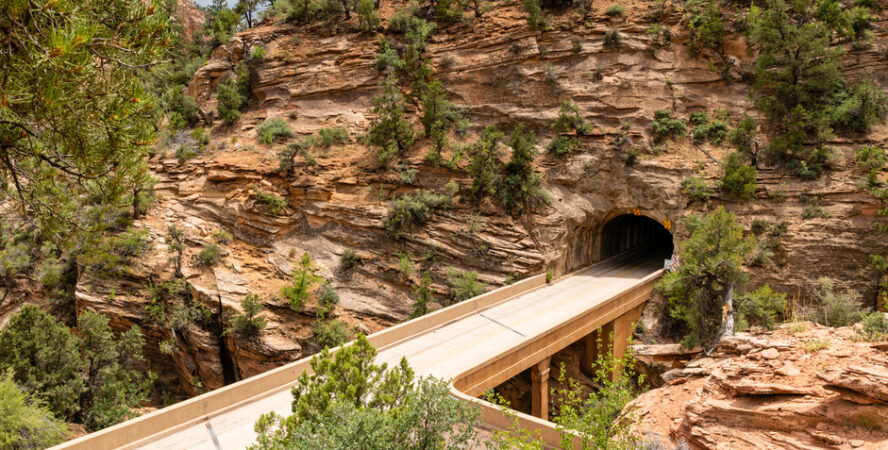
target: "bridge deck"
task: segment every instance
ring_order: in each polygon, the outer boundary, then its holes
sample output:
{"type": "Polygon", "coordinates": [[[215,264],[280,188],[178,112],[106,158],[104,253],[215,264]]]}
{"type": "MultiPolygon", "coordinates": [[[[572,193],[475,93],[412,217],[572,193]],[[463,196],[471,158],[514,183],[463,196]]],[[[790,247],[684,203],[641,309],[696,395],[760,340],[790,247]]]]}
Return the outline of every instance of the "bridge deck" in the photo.
{"type": "MultiPolygon", "coordinates": [[[[642,258],[626,256],[597,265],[539,289],[445,324],[432,330],[381,349],[377,360],[395,364],[404,356],[418,375],[431,375],[446,379],[455,377],[491,360],[504,352],[521,345],[560,326],[578,314],[610,299],[662,267],[662,258],[642,258]]],[[[181,430],[149,444],[145,448],[172,449],[215,449],[214,438],[218,441],[222,449],[244,448],[255,439],[253,424],[262,413],[273,411],[283,415],[290,415],[291,393],[286,389],[221,414],[210,417],[204,422],[181,430]]]]}

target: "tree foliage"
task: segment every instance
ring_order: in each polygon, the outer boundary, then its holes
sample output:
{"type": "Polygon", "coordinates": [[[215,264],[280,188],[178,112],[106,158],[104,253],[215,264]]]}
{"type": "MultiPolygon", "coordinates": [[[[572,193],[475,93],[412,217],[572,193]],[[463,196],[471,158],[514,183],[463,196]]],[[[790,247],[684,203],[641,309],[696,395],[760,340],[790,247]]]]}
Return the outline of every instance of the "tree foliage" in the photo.
{"type": "Polygon", "coordinates": [[[686,325],[689,333],[683,341],[684,345],[709,345],[717,341],[726,330],[732,332],[732,318],[729,314],[725,323],[722,319],[733,300],[732,295],[735,284],[745,281],[746,275],[743,269],[743,262],[754,249],[755,238],[744,236],[743,229],[736,221],[734,214],[720,207],[704,216],[691,215],[683,222],[692,236],[682,244],[679,253],[680,267],[675,271],[665,274],[659,285],[669,300],[669,315],[686,325]]]}
{"type": "Polygon", "coordinates": [[[67,426],[60,420],[54,417],[51,412],[41,401],[29,396],[16,385],[12,371],[8,370],[0,375],[0,448],[11,449],[32,449],[47,448],[63,442],[68,434],[67,426]]]}
{"type": "Polygon", "coordinates": [[[291,391],[294,397],[291,416],[284,418],[272,412],[262,416],[255,426],[259,436],[252,449],[320,448],[326,450],[348,448],[381,449],[473,448],[476,436],[474,426],[477,420],[477,412],[461,401],[449,395],[448,383],[432,378],[416,379],[405,358],[395,367],[389,368],[385,363],[378,365],[374,362],[377,352],[364,335],[358,335],[354,343],[344,347],[334,354],[325,349],[311,360],[313,374],[303,373],[291,391]]]}
{"type": "Polygon", "coordinates": [[[753,8],[751,39],[758,46],[759,54],[756,64],[756,87],[762,94],[758,101],[759,107],[771,121],[776,122],[778,135],[771,140],[768,150],[774,160],[786,163],[795,174],[804,178],[814,178],[822,172],[833,153],[826,143],[834,137],[834,128],[847,131],[866,132],[885,110],[886,95],[866,81],[849,88],[840,71],[841,47],[831,45],[834,33],[842,34],[849,12],[842,11],[837,2],[808,0],[768,0],[762,10],[753,8]]]}
{"type": "Polygon", "coordinates": [[[139,368],[145,339],[137,326],[115,336],[106,317],[88,310],[79,316],[74,334],[54,318],[32,305],[27,305],[14,315],[0,333],[0,370],[11,370],[17,383],[32,397],[46,403],[57,417],[69,420],[79,420],[91,430],[103,428],[135,416],[136,409],[152,390],[154,375],[139,368]]]}
{"type": "Polygon", "coordinates": [[[172,39],[168,9],[158,0],[139,2],[112,0],[93,2],[70,0],[5,2],[0,15],[3,38],[0,42],[0,165],[0,198],[17,203],[17,210],[26,211],[39,228],[39,234],[73,246],[86,246],[85,238],[103,230],[103,223],[90,222],[83,210],[98,204],[127,206],[125,196],[147,178],[145,156],[154,138],[154,102],[144,87],[141,77],[142,70],[162,60],[172,39]]]}
{"type": "Polygon", "coordinates": [[[511,213],[519,214],[531,209],[537,205],[548,201],[548,196],[541,186],[541,178],[533,169],[533,162],[537,154],[536,143],[536,134],[532,131],[525,132],[523,124],[519,124],[514,128],[508,145],[512,148],[511,159],[504,167],[504,175],[501,179],[497,188],[497,192],[504,207],[511,213]]]}
{"type": "Polygon", "coordinates": [[[374,99],[372,112],[378,116],[371,123],[368,136],[371,143],[380,147],[378,154],[380,160],[387,163],[393,159],[399,154],[407,151],[414,143],[414,132],[411,125],[404,117],[404,98],[392,79],[388,79],[385,83],[382,94],[374,99]]]}

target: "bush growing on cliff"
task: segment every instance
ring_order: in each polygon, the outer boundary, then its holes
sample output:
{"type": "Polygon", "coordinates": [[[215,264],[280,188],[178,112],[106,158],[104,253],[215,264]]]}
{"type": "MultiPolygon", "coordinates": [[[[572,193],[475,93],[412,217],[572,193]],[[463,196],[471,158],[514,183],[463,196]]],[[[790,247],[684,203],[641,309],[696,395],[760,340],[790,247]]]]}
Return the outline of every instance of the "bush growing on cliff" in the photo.
{"type": "Polygon", "coordinates": [[[441,151],[448,146],[447,134],[452,130],[460,131],[466,128],[460,111],[447,99],[447,94],[440,80],[436,79],[428,84],[426,90],[419,95],[423,109],[423,114],[420,120],[424,128],[425,136],[432,140],[436,162],[441,160],[441,151]]]}
{"type": "Polygon", "coordinates": [[[450,286],[449,295],[452,302],[457,303],[479,295],[483,293],[485,289],[485,284],[477,280],[478,274],[476,271],[459,271],[451,267],[447,272],[448,282],[450,286]]]}
{"type": "Polygon", "coordinates": [[[429,271],[425,270],[422,274],[419,284],[414,287],[414,301],[413,306],[414,310],[410,317],[414,318],[422,316],[429,313],[428,304],[436,300],[430,287],[432,282],[429,271]]]}
{"type": "Polygon", "coordinates": [[[292,130],[287,122],[283,118],[275,117],[264,120],[258,127],[257,132],[258,140],[266,145],[270,145],[279,140],[285,140],[293,136],[292,130]]]}
{"type": "Polygon", "coordinates": [[[476,199],[488,195],[495,195],[501,178],[499,172],[501,163],[499,159],[501,154],[499,147],[504,134],[493,125],[488,125],[483,131],[481,136],[477,142],[468,146],[469,162],[467,169],[472,178],[472,194],[476,199]]]}
{"type": "Polygon", "coordinates": [[[64,441],[68,434],[66,423],[52,416],[52,412],[38,399],[34,396],[30,396],[16,385],[11,369],[0,374],[0,448],[15,449],[35,449],[51,447],[64,441]]]}
{"type": "Polygon", "coordinates": [[[714,0],[690,0],[685,7],[688,19],[687,25],[691,35],[691,41],[688,46],[694,51],[694,46],[718,50],[721,46],[723,38],[723,27],[721,9],[718,1],[714,0]]]}
{"type": "Polygon", "coordinates": [[[203,246],[202,250],[198,253],[197,264],[204,267],[213,267],[218,263],[222,256],[222,250],[216,243],[209,243],[203,246]]]}
{"type": "Polygon", "coordinates": [[[237,82],[233,79],[229,79],[219,84],[217,88],[217,111],[220,117],[225,121],[229,123],[234,123],[241,117],[241,110],[245,104],[245,100],[240,93],[237,82]]]}
{"type": "Polygon", "coordinates": [[[619,4],[615,4],[610,6],[605,10],[605,14],[611,17],[620,17],[624,15],[626,8],[619,4]]]}
{"type": "Polygon", "coordinates": [[[332,348],[344,344],[348,339],[348,325],[339,320],[332,319],[330,320],[317,320],[312,326],[312,330],[315,340],[323,348],[332,348]]]}
{"type": "Polygon", "coordinates": [[[233,315],[231,319],[231,325],[226,332],[229,333],[234,332],[243,337],[251,337],[256,335],[267,326],[267,320],[258,314],[265,308],[260,301],[259,296],[254,294],[248,294],[241,302],[241,306],[242,312],[238,312],[233,315]]]}
{"type": "Polygon", "coordinates": [[[720,207],[704,216],[691,215],[683,221],[692,236],[680,245],[679,256],[682,263],[676,271],[665,274],[658,285],[668,299],[670,316],[685,324],[689,332],[682,342],[683,346],[702,345],[708,346],[717,344],[721,337],[733,334],[734,322],[732,311],[734,287],[746,279],[742,263],[754,249],[755,239],[751,236],[744,236],[742,227],[736,221],[734,214],[720,207]],[[723,307],[728,309],[728,315],[723,319],[723,307]]]}
{"type": "Polygon", "coordinates": [[[371,122],[368,137],[371,143],[380,147],[378,154],[380,160],[386,163],[390,162],[397,154],[407,152],[414,142],[414,133],[411,125],[404,117],[404,98],[392,79],[388,79],[385,83],[382,94],[374,99],[372,112],[378,116],[371,122]]]}
{"type": "Polygon", "coordinates": [[[753,146],[756,133],[756,121],[752,117],[744,116],[735,128],[728,133],[727,139],[739,152],[750,155],[755,158],[753,146]]]}
{"type": "Polygon", "coordinates": [[[551,18],[545,13],[543,11],[539,0],[522,0],[522,4],[523,8],[528,15],[527,20],[528,25],[533,29],[542,30],[548,28],[551,18]]]}
{"type": "Polygon", "coordinates": [[[370,33],[376,30],[381,25],[381,20],[379,17],[376,6],[373,0],[359,0],[357,4],[357,10],[360,26],[363,31],[370,33]]]}
{"type": "Polygon", "coordinates": [[[682,193],[683,193],[701,201],[708,201],[711,195],[711,190],[702,176],[698,175],[694,175],[683,180],[681,184],[682,193]]]}
{"type": "Polygon", "coordinates": [[[391,239],[399,240],[404,232],[408,232],[415,226],[424,225],[437,210],[450,207],[450,196],[441,194],[437,194],[424,190],[420,190],[410,194],[405,194],[391,201],[389,207],[389,212],[384,224],[387,236],[391,239]]]}
{"type": "Polygon", "coordinates": [[[390,368],[385,364],[378,365],[374,362],[377,353],[365,336],[359,334],[354,343],[332,354],[325,350],[312,358],[313,374],[303,373],[292,391],[294,399],[292,407],[293,415],[285,418],[273,412],[263,415],[254,426],[259,436],[251,449],[284,448],[336,448],[387,449],[445,448],[456,450],[476,448],[476,434],[477,410],[450,395],[448,382],[431,378],[415,378],[412,370],[404,359],[395,367],[390,368]]]}
{"type": "Polygon", "coordinates": [[[878,177],[888,161],[885,149],[881,147],[870,145],[866,145],[857,150],[855,154],[858,164],[868,171],[866,180],[869,187],[874,187],[878,185],[879,181],[878,177]]]}
{"type": "Polygon", "coordinates": [[[318,269],[314,266],[308,253],[304,252],[298,264],[293,271],[290,284],[283,286],[280,290],[280,294],[288,303],[291,309],[299,312],[311,297],[312,288],[325,279],[317,273],[318,269]]]}
{"type": "Polygon", "coordinates": [[[252,194],[258,202],[262,204],[274,215],[279,215],[286,211],[288,204],[286,198],[279,196],[273,193],[264,192],[254,185],[252,188],[252,194]]]}
{"type": "Polygon", "coordinates": [[[509,145],[512,149],[511,160],[504,166],[504,174],[497,187],[497,193],[503,205],[508,212],[515,214],[520,214],[542,203],[548,202],[549,197],[541,186],[541,178],[533,169],[533,162],[537,154],[536,145],[536,134],[532,131],[525,131],[523,124],[518,124],[513,130],[510,138],[509,145]]]}
{"type": "Polygon", "coordinates": [[[656,110],[654,113],[654,120],[651,126],[651,131],[654,138],[655,142],[660,142],[666,139],[685,136],[687,133],[687,126],[683,120],[672,118],[671,113],[666,110],[656,110]]]}
{"type": "Polygon", "coordinates": [[[720,181],[720,187],[729,194],[739,198],[748,200],[754,197],[756,189],[757,173],[756,169],[746,164],[742,161],[743,157],[738,153],[735,152],[728,155],[722,165],[724,174],[720,181]]]}
{"type": "Polygon", "coordinates": [[[343,253],[341,257],[340,264],[340,268],[346,271],[350,270],[363,264],[363,257],[356,252],[350,249],[346,249],[343,253]]]}

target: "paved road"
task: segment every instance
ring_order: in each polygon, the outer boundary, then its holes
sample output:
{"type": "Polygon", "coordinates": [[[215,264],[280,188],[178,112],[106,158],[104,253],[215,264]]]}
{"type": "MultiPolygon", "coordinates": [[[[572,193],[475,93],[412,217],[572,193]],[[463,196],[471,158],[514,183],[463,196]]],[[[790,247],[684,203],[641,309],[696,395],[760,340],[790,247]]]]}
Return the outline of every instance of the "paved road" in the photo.
{"type": "MultiPolygon", "coordinates": [[[[395,364],[405,355],[417,375],[432,375],[449,380],[512,348],[560,326],[574,316],[614,296],[662,267],[662,257],[637,258],[630,255],[595,266],[537,290],[443,325],[431,331],[382,349],[377,360],[395,364]]],[[[150,444],[145,448],[170,449],[217,449],[216,441],[221,449],[238,449],[248,446],[255,438],[253,424],[261,414],[272,411],[289,416],[292,397],[288,388],[233,410],[210,418],[205,422],[182,430],[150,444]]]]}

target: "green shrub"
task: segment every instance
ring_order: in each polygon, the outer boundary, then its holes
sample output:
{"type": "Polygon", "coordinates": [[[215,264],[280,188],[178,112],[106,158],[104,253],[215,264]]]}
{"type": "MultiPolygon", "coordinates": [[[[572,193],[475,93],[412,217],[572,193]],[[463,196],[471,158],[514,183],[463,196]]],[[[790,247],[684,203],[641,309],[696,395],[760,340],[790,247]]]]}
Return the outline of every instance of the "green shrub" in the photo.
{"type": "Polygon", "coordinates": [[[849,326],[863,319],[868,310],[863,304],[860,294],[852,290],[846,290],[840,293],[834,288],[832,279],[823,277],[818,280],[820,285],[815,289],[815,296],[819,304],[802,311],[802,318],[832,327],[838,327],[849,326]]]}
{"type": "Polygon", "coordinates": [[[253,48],[250,56],[251,60],[255,61],[259,61],[263,60],[267,52],[266,48],[261,46],[258,46],[253,48]]]}
{"type": "Polygon", "coordinates": [[[868,170],[867,177],[867,183],[869,187],[873,187],[877,186],[879,182],[878,177],[879,173],[883,170],[888,160],[885,149],[881,147],[870,145],[866,145],[856,151],[856,160],[862,167],[868,170]]]}
{"type": "Polygon", "coordinates": [[[548,196],[542,188],[540,176],[534,172],[532,165],[537,153],[536,146],[536,134],[532,131],[525,132],[523,124],[518,124],[513,130],[510,138],[509,145],[512,149],[511,159],[505,166],[505,174],[500,180],[496,190],[503,205],[508,212],[515,213],[521,213],[528,209],[534,208],[535,204],[548,202],[548,196]]]}
{"type": "Polygon", "coordinates": [[[213,267],[218,263],[222,256],[222,250],[216,243],[209,243],[204,245],[202,249],[198,254],[197,263],[199,266],[208,267],[213,267]]]}
{"type": "Polygon", "coordinates": [[[552,139],[546,147],[547,151],[559,157],[580,150],[580,143],[575,139],[565,136],[561,136],[559,135],[552,139]]]}
{"type": "Polygon", "coordinates": [[[756,189],[757,173],[756,169],[744,163],[741,154],[735,152],[728,155],[722,165],[724,173],[719,186],[729,194],[742,199],[750,199],[754,197],[756,189]]]}
{"type": "Polygon", "coordinates": [[[717,0],[691,0],[685,5],[689,16],[688,25],[692,41],[700,46],[716,50],[720,48],[723,40],[723,27],[721,9],[717,0]]]}
{"type": "Polygon", "coordinates": [[[708,125],[709,119],[707,112],[703,111],[693,112],[690,116],[690,123],[697,127],[701,126],[708,125]]]}
{"type": "Polygon", "coordinates": [[[292,273],[290,284],[284,286],[280,289],[280,293],[283,298],[288,301],[289,306],[295,311],[299,311],[311,297],[311,288],[325,279],[317,274],[317,268],[313,265],[310,255],[306,252],[304,252],[297,266],[292,273]]]}
{"type": "Polygon", "coordinates": [[[786,295],[781,293],[775,292],[767,285],[764,285],[758,289],[738,295],[734,299],[734,308],[736,312],[736,331],[743,331],[751,326],[759,326],[772,331],[777,320],[782,320],[786,305],[786,295]]]}
{"type": "Polygon", "coordinates": [[[373,0],[359,0],[357,4],[357,10],[359,21],[359,25],[362,30],[369,33],[377,29],[381,23],[375,4],[373,0]]]}
{"type": "Polygon", "coordinates": [[[180,165],[185,163],[188,160],[193,158],[197,156],[196,152],[188,146],[182,143],[175,151],[174,156],[177,160],[180,165]]]}
{"type": "Polygon", "coordinates": [[[703,177],[699,175],[695,175],[684,179],[681,184],[682,193],[683,193],[701,201],[708,201],[711,195],[711,190],[703,177]]]}
{"type": "Polygon", "coordinates": [[[346,271],[350,270],[362,264],[363,264],[363,257],[356,252],[350,249],[346,249],[343,253],[340,260],[340,268],[346,271]]]}
{"type": "Polygon", "coordinates": [[[292,130],[287,122],[281,118],[276,117],[264,120],[258,127],[257,133],[259,141],[267,145],[271,145],[275,140],[284,140],[293,136],[292,130]]]}
{"type": "Polygon", "coordinates": [[[440,80],[436,79],[428,85],[426,90],[419,95],[423,108],[423,114],[420,120],[424,128],[425,136],[432,140],[435,151],[439,157],[442,150],[448,146],[447,136],[450,131],[458,128],[462,118],[460,111],[447,98],[447,94],[440,80]]]}
{"type": "Polygon", "coordinates": [[[412,256],[408,254],[400,253],[398,255],[398,270],[407,277],[411,277],[414,273],[414,264],[412,256]]]}
{"type": "Polygon", "coordinates": [[[528,24],[532,29],[543,30],[548,27],[550,20],[549,16],[543,12],[540,4],[540,0],[522,0],[522,4],[524,11],[528,14],[527,21],[528,24]]]}
{"type": "Polygon", "coordinates": [[[472,176],[472,195],[476,198],[495,194],[501,178],[499,173],[501,152],[499,148],[501,139],[505,136],[493,125],[487,125],[478,141],[468,146],[469,162],[466,170],[472,176]]]}
{"type": "Polygon", "coordinates": [[[392,80],[387,80],[382,95],[374,98],[372,112],[378,116],[371,122],[368,137],[371,143],[380,147],[378,155],[381,161],[387,163],[393,159],[397,154],[406,152],[414,143],[414,133],[411,125],[404,117],[404,98],[392,80]]]}
{"type": "Polygon", "coordinates": [[[727,123],[719,120],[715,120],[708,125],[707,136],[710,142],[717,145],[721,144],[727,137],[729,130],[727,123]]]}
{"type": "Polygon", "coordinates": [[[323,317],[333,311],[334,307],[338,304],[340,299],[337,292],[335,290],[327,281],[319,288],[318,304],[316,312],[319,317],[323,317]]]}
{"type": "Polygon", "coordinates": [[[35,396],[29,395],[18,386],[10,369],[0,374],[0,431],[0,448],[11,449],[31,449],[48,448],[65,441],[68,436],[67,426],[64,422],[53,417],[52,412],[35,396]]]}
{"type": "Polygon", "coordinates": [[[257,187],[253,185],[252,190],[253,196],[269,210],[272,214],[277,215],[284,213],[288,205],[288,203],[286,199],[273,193],[267,193],[262,191],[257,187]]]}
{"type": "Polygon", "coordinates": [[[729,142],[739,151],[743,153],[750,154],[753,152],[753,144],[755,136],[756,120],[748,116],[744,116],[744,118],[738,123],[737,127],[729,132],[727,137],[729,142]]]}
{"type": "Polygon", "coordinates": [[[615,28],[610,29],[606,30],[604,38],[604,46],[617,48],[621,45],[622,41],[622,36],[619,30],[615,28]]]}
{"type": "Polygon", "coordinates": [[[348,142],[349,134],[343,127],[337,126],[336,127],[324,128],[319,129],[315,139],[313,140],[313,144],[318,147],[327,148],[335,144],[343,144],[348,142]]]}
{"type": "Polygon", "coordinates": [[[832,112],[832,123],[838,129],[843,129],[856,132],[864,133],[868,132],[873,124],[878,123],[888,110],[888,96],[869,79],[859,83],[854,84],[850,90],[843,94],[843,97],[832,112]]]}
{"type": "Polygon", "coordinates": [[[69,331],[68,327],[32,305],[27,305],[14,315],[0,333],[0,370],[12,372],[16,383],[23,387],[34,399],[45,400],[54,414],[61,418],[71,419],[76,415],[89,430],[98,430],[135,416],[137,407],[147,399],[154,381],[153,373],[137,369],[133,364],[143,359],[141,348],[145,342],[138,326],[116,335],[111,331],[108,317],[86,310],[77,317],[76,334],[69,331]]]}
{"type": "Polygon", "coordinates": [[[384,226],[388,237],[396,240],[400,239],[403,232],[407,232],[415,226],[424,225],[435,211],[450,207],[450,196],[442,195],[423,190],[419,190],[411,194],[405,194],[390,202],[388,216],[385,221],[384,226]]]}
{"type": "Polygon", "coordinates": [[[591,125],[586,122],[580,114],[578,106],[571,101],[566,100],[561,103],[558,116],[552,125],[553,130],[560,133],[576,132],[578,134],[583,135],[591,133],[592,129],[591,125]]]}
{"type": "Polygon", "coordinates": [[[864,316],[862,322],[862,326],[856,329],[857,334],[863,339],[867,341],[877,341],[885,339],[888,335],[888,320],[885,313],[878,311],[874,311],[864,316]]]}
{"type": "Polygon", "coordinates": [[[234,314],[231,320],[231,326],[226,332],[234,332],[243,337],[250,337],[258,335],[267,325],[267,320],[258,314],[264,309],[258,295],[252,294],[248,294],[241,302],[241,308],[243,312],[238,312],[234,314]]]}
{"type": "Polygon", "coordinates": [[[452,302],[457,303],[477,296],[483,293],[485,289],[485,284],[477,280],[478,274],[476,271],[459,271],[451,267],[447,272],[447,276],[449,285],[449,295],[452,302]]]}
{"type": "Polygon", "coordinates": [[[611,17],[620,17],[624,15],[625,11],[625,7],[619,4],[614,4],[609,7],[605,10],[605,14],[611,17]]]}
{"type": "Polygon", "coordinates": [[[315,339],[323,348],[332,348],[344,344],[348,339],[348,326],[343,321],[335,320],[318,320],[313,324],[312,329],[315,339]]]}
{"type": "Polygon", "coordinates": [[[160,101],[161,106],[167,115],[169,128],[174,129],[178,129],[193,126],[200,120],[199,109],[196,100],[192,97],[184,93],[184,86],[180,85],[176,85],[167,89],[163,94],[160,101]]]}
{"type": "Polygon", "coordinates": [[[233,241],[234,237],[231,232],[224,228],[219,228],[213,233],[213,237],[217,243],[224,245],[228,245],[233,241]]]}
{"type": "Polygon", "coordinates": [[[430,287],[432,282],[429,271],[423,271],[419,285],[415,286],[414,293],[415,299],[413,304],[414,310],[410,317],[414,318],[422,316],[428,313],[428,303],[434,302],[435,298],[430,287]]]}
{"type": "Polygon", "coordinates": [[[654,120],[651,126],[651,131],[654,138],[655,142],[660,142],[666,139],[680,137],[687,134],[687,126],[684,121],[677,119],[673,119],[670,112],[665,110],[657,110],[654,114],[654,120]]]}
{"type": "Polygon", "coordinates": [[[229,123],[234,123],[241,117],[241,109],[245,106],[246,102],[241,93],[237,81],[230,77],[229,79],[219,84],[217,88],[217,111],[220,117],[225,121],[229,123]]]}

